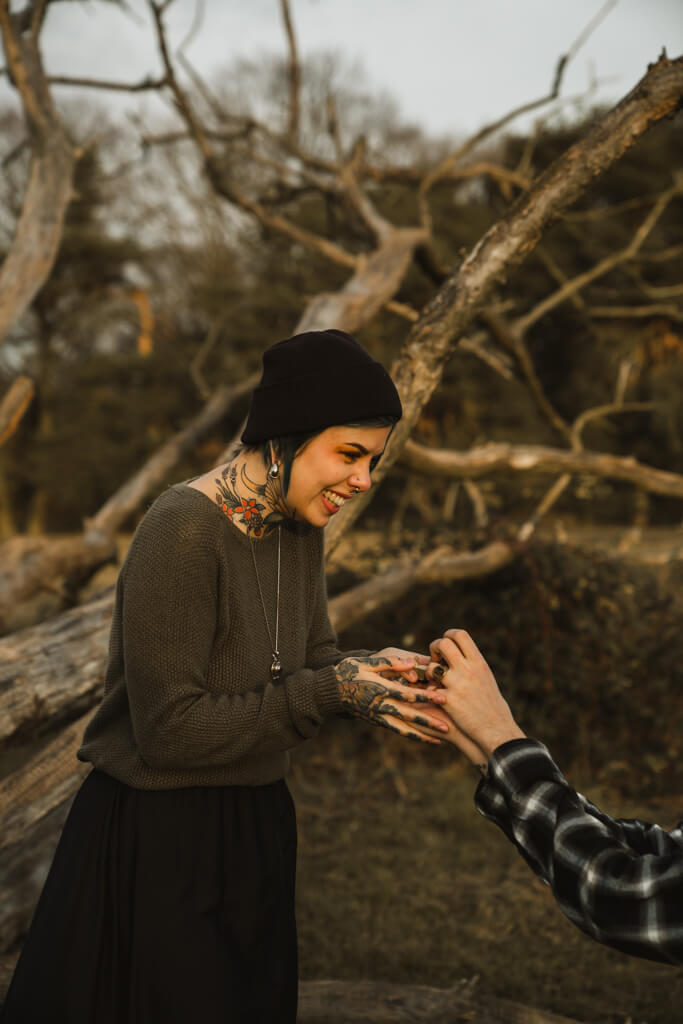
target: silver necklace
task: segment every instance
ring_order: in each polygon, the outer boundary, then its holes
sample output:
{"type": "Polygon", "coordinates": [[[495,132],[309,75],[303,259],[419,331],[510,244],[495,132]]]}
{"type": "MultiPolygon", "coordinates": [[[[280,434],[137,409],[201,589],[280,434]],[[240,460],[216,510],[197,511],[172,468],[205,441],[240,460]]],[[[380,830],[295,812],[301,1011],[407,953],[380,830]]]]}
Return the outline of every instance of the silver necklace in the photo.
{"type": "Polygon", "coordinates": [[[274,645],[267,614],[256,561],[254,542],[250,537],[252,558],[265,622],[272,653],[271,674],[274,683],[279,679],[282,669],[279,652],[279,612],[280,590],[280,562],[281,540],[281,527],[278,525],[277,572],[276,605],[275,628],[275,641],[274,645]]]}

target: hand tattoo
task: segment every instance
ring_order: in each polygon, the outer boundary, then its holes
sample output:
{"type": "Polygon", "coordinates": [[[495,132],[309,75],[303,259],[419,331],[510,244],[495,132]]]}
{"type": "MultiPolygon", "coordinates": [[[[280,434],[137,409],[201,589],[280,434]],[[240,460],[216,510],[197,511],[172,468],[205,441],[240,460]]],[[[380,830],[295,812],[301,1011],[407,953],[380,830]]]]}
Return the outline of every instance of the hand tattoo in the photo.
{"type": "MultiPolygon", "coordinates": [[[[385,681],[379,677],[369,681],[362,673],[363,664],[351,659],[345,659],[336,666],[339,693],[342,705],[353,715],[402,735],[407,735],[415,740],[425,741],[425,737],[415,733],[406,734],[386,719],[387,715],[404,721],[408,724],[414,723],[424,727],[430,727],[431,723],[422,716],[413,720],[400,711],[392,702],[397,700],[405,703],[405,696],[393,687],[390,680],[385,681]]],[[[430,703],[429,697],[419,692],[415,693],[415,703],[430,703]]],[[[375,658],[373,664],[390,666],[389,660],[375,658]]]]}

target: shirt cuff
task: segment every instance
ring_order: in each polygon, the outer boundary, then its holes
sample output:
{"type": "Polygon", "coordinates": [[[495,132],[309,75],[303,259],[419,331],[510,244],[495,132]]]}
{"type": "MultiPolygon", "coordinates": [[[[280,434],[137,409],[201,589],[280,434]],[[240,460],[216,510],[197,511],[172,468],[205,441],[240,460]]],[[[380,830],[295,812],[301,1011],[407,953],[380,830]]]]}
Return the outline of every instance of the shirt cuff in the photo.
{"type": "Polygon", "coordinates": [[[344,710],[341,700],[335,666],[333,665],[315,671],[316,701],[320,712],[323,716],[340,713],[344,710]]]}
{"type": "Polygon", "coordinates": [[[533,739],[525,738],[512,740],[500,745],[491,754],[488,765],[488,779],[483,783],[490,782],[506,799],[510,799],[539,781],[549,781],[567,785],[566,780],[553,760],[547,747],[539,741],[533,739]]]}

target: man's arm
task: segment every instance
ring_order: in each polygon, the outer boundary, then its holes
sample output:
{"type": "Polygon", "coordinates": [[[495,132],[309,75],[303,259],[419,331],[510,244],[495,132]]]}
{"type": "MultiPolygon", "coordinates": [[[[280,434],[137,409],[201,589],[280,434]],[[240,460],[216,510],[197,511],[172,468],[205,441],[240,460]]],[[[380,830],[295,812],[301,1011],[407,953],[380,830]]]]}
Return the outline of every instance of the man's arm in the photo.
{"type": "Polygon", "coordinates": [[[670,833],[644,822],[614,820],[586,800],[569,785],[542,744],[532,739],[508,741],[494,751],[489,760],[487,777],[480,782],[475,799],[478,810],[502,829],[534,871],[550,885],[560,907],[573,923],[600,942],[635,956],[678,964],[683,964],[683,830],[680,825],[670,833]]]}
{"type": "Polygon", "coordinates": [[[453,722],[453,732],[447,737],[475,764],[487,763],[487,771],[477,790],[476,804],[481,813],[501,828],[535,872],[549,884],[562,910],[577,926],[599,941],[632,955],[675,964],[683,964],[683,826],[668,832],[645,822],[614,820],[593,806],[571,787],[541,743],[524,737],[499,689],[488,665],[467,632],[452,629],[432,646],[432,656],[442,664],[430,666],[429,676],[444,687],[447,697],[444,708],[453,722]]]}

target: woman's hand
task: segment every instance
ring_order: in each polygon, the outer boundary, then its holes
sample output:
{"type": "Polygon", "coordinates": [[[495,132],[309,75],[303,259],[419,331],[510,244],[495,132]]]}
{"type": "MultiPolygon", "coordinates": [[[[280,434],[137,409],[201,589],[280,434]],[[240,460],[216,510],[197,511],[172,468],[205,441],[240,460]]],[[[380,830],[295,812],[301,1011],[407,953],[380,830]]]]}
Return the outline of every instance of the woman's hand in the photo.
{"type": "Polygon", "coordinates": [[[436,737],[448,733],[450,727],[445,715],[439,713],[439,706],[446,699],[442,690],[425,691],[402,683],[396,677],[418,676],[415,672],[416,656],[386,656],[378,654],[364,659],[347,658],[337,664],[335,668],[342,705],[351,714],[410,738],[433,744],[441,743],[436,737]]]}
{"type": "MultiPolygon", "coordinates": [[[[393,647],[389,647],[374,653],[372,657],[383,658],[391,658],[412,659],[414,665],[420,665],[426,668],[430,662],[429,656],[417,652],[409,651],[393,647]]],[[[418,673],[413,670],[402,674],[407,682],[414,683],[418,681],[418,673]]]]}
{"type": "Polygon", "coordinates": [[[427,677],[446,698],[443,707],[453,722],[454,728],[448,736],[449,740],[459,747],[472,763],[478,766],[486,763],[493,750],[502,743],[512,739],[524,737],[498,687],[493,673],[474,642],[465,630],[452,629],[430,645],[433,662],[429,667],[427,677]]]}

